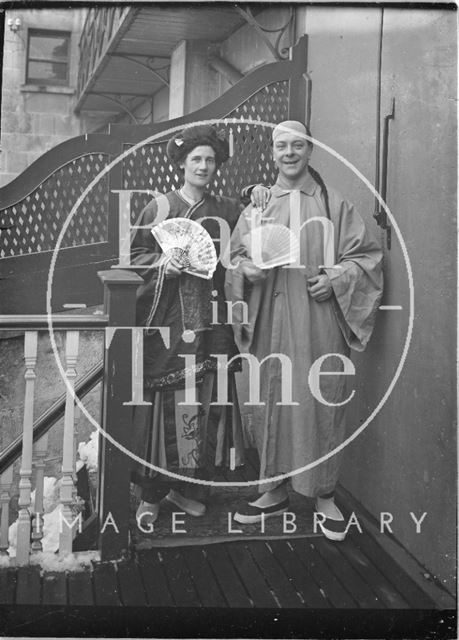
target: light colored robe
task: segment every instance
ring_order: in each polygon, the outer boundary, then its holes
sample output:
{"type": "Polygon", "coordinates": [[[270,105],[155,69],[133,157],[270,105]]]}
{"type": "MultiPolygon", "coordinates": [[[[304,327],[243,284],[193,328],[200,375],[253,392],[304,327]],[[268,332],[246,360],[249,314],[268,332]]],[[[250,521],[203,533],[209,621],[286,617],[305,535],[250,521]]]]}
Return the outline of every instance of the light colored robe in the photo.
{"type": "MultiPolygon", "coordinates": [[[[382,253],[376,242],[371,239],[360,216],[353,207],[332,190],[328,189],[331,220],[333,224],[334,240],[324,247],[324,232],[321,220],[308,223],[299,234],[301,268],[274,267],[265,280],[252,285],[242,276],[241,267],[227,271],[226,295],[233,303],[244,299],[248,305],[249,325],[242,324],[242,304],[233,305],[233,328],[240,351],[253,353],[260,360],[272,353],[286,354],[292,362],[292,398],[298,405],[277,405],[281,400],[281,366],[278,358],[271,358],[261,366],[260,398],[264,406],[248,406],[261,465],[260,478],[268,478],[299,469],[332,451],[345,437],[345,406],[326,406],[314,397],[308,384],[308,375],[312,364],[321,356],[331,353],[349,355],[349,349],[363,350],[370,337],[382,292],[382,253]],[[307,293],[307,278],[319,273],[321,264],[329,277],[333,290],[332,298],[318,303],[307,293]]],[[[326,217],[326,209],[320,187],[308,172],[301,190],[289,192],[283,189],[280,181],[270,189],[272,196],[263,218],[271,218],[271,222],[291,227],[292,216],[299,216],[301,223],[313,217],[326,217]]],[[[291,478],[293,489],[306,496],[323,495],[335,489],[339,468],[339,455],[334,455],[326,461],[291,478]]],[[[320,392],[329,403],[344,402],[350,393],[346,389],[346,375],[320,376],[320,392]]],[[[243,241],[251,226],[252,210],[249,206],[241,216],[232,237],[231,256],[233,263],[249,255],[243,241]]],[[[335,356],[325,359],[321,371],[341,371],[343,366],[339,358],[335,356]]],[[[260,485],[261,492],[271,489],[279,482],[260,485]]]]}

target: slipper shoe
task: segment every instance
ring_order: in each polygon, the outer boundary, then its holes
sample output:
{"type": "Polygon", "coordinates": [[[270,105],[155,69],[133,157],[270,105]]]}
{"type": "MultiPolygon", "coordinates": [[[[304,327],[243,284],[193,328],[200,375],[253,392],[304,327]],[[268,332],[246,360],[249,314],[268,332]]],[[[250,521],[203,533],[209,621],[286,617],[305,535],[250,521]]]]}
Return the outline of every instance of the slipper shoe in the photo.
{"type": "Polygon", "coordinates": [[[235,521],[241,524],[248,524],[261,522],[264,513],[264,518],[272,517],[280,514],[288,510],[289,506],[289,499],[287,498],[279,503],[265,507],[260,507],[249,503],[244,507],[236,512],[233,517],[235,521]]]}
{"type": "Polygon", "coordinates": [[[155,522],[158,518],[160,505],[157,503],[152,504],[144,501],[141,501],[138,508],[136,512],[136,519],[137,523],[144,527],[155,522]]]}
{"type": "MultiPolygon", "coordinates": [[[[337,519],[326,517],[324,521],[317,521],[323,534],[326,538],[332,541],[342,541],[345,539],[347,532],[347,524],[343,515],[341,519],[337,520],[337,519]]],[[[316,512],[324,516],[323,512],[319,511],[316,505],[316,512]]]]}
{"type": "Polygon", "coordinates": [[[198,501],[192,499],[186,498],[179,493],[174,490],[170,490],[170,492],[166,495],[164,499],[178,507],[185,512],[190,515],[194,517],[201,517],[205,515],[206,511],[206,505],[198,501]]]}

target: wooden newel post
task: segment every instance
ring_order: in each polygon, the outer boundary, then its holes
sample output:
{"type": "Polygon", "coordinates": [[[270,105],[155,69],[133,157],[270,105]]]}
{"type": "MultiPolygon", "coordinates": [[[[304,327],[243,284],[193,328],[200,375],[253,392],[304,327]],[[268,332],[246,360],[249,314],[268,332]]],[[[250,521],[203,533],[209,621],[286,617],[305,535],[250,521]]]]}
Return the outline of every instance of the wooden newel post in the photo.
{"type": "Polygon", "coordinates": [[[102,426],[108,437],[101,435],[99,445],[99,483],[97,512],[99,516],[99,546],[102,560],[119,558],[128,552],[129,539],[130,471],[132,467],[132,459],[120,450],[120,446],[129,449],[132,432],[133,406],[122,404],[130,401],[132,393],[131,352],[132,332],[128,329],[135,326],[136,290],[142,280],[137,274],[126,270],[110,270],[97,273],[104,285],[104,304],[105,312],[109,317],[109,325],[106,330],[102,400],[102,426]]]}

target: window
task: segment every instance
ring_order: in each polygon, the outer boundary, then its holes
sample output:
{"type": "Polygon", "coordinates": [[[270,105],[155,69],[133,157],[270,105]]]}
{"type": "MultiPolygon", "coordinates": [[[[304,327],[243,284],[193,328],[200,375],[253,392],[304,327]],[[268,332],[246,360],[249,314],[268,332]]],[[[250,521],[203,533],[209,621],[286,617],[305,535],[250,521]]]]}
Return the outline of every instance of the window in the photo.
{"type": "Polygon", "coordinates": [[[68,85],[69,75],[70,32],[33,29],[29,29],[28,34],[28,49],[26,79],[26,84],[51,85],[68,85]]]}

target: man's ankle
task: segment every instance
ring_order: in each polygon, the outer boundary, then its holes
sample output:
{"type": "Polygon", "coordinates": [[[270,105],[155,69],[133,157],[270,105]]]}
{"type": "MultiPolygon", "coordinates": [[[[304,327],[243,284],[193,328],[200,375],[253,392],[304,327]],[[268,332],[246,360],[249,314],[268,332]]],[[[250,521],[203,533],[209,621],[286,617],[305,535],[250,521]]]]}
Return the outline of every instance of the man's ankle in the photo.
{"type": "Polygon", "coordinates": [[[250,503],[261,507],[266,507],[274,505],[279,503],[286,499],[288,496],[286,488],[282,487],[277,487],[276,489],[264,493],[256,500],[250,503]]]}

